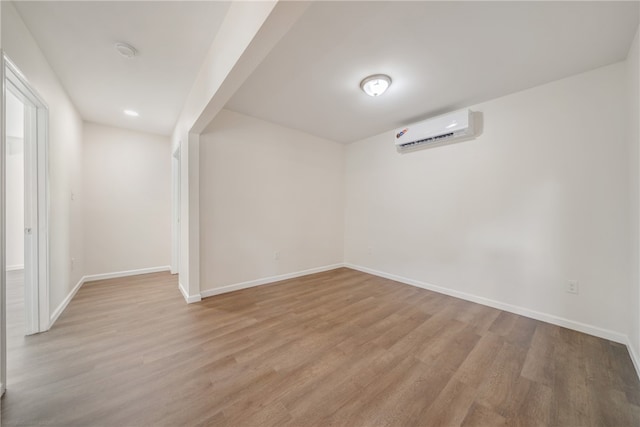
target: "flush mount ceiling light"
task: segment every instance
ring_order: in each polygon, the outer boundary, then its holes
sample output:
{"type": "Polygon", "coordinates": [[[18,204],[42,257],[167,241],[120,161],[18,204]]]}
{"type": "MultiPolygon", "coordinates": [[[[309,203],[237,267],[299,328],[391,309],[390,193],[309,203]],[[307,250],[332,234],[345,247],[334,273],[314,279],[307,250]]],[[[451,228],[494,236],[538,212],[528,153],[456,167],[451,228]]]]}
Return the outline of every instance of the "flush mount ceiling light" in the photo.
{"type": "Polygon", "coordinates": [[[128,109],[123,111],[126,115],[134,117],[138,117],[139,115],[139,113],[133,110],[130,110],[128,109]]]}
{"type": "Polygon", "coordinates": [[[391,79],[388,75],[380,74],[369,76],[362,80],[360,84],[361,89],[369,96],[378,96],[384,93],[391,84],[391,79]]]}
{"type": "Polygon", "coordinates": [[[124,57],[129,58],[133,58],[137,55],[137,51],[135,48],[128,44],[119,42],[114,45],[114,47],[119,54],[124,57]]]}

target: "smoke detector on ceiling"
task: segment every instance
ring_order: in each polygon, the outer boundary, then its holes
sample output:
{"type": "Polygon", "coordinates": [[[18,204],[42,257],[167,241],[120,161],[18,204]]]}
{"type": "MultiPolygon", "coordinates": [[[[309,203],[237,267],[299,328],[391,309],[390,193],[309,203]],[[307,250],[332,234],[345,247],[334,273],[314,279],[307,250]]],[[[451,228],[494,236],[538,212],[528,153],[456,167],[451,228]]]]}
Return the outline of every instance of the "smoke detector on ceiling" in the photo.
{"type": "Polygon", "coordinates": [[[129,58],[133,58],[137,55],[137,51],[135,48],[128,44],[119,42],[114,45],[114,47],[119,54],[124,57],[129,58]]]}

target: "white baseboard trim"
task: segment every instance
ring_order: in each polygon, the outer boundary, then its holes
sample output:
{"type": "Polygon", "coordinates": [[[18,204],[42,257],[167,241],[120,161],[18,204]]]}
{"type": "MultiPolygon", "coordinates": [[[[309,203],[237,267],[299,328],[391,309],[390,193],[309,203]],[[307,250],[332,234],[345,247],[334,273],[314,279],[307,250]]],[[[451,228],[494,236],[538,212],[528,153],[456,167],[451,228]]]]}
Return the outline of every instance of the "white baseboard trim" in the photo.
{"type": "Polygon", "coordinates": [[[93,281],[132,276],[159,272],[170,271],[170,266],[161,266],[157,267],[154,267],[123,271],[108,273],[97,274],[89,275],[84,276],[85,282],[89,282],[93,281]]]}
{"type": "Polygon", "coordinates": [[[626,335],[613,331],[595,326],[549,314],[475,295],[446,288],[428,283],[391,274],[356,265],[345,263],[345,267],[382,277],[403,283],[469,301],[538,320],[606,339],[619,343],[628,344],[628,339],[626,335]]]}
{"type": "Polygon", "coordinates": [[[342,263],[339,263],[305,270],[301,271],[274,276],[248,281],[207,290],[201,291],[202,298],[204,298],[226,293],[276,282],[289,279],[332,270],[346,266],[342,263]]]}
{"type": "Polygon", "coordinates": [[[22,270],[24,269],[24,265],[22,264],[20,265],[14,265],[8,266],[6,267],[6,271],[11,271],[22,270]]]}
{"type": "Polygon", "coordinates": [[[179,282],[179,289],[181,292],[185,300],[188,304],[199,302],[202,299],[201,294],[193,295],[194,296],[189,296],[182,283],[179,282]]]}
{"type": "Polygon", "coordinates": [[[640,379],[640,356],[636,351],[631,343],[631,341],[627,336],[627,340],[626,345],[638,376],[640,379]]]}
{"type": "Polygon", "coordinates": [[[67,296],[59,305],[50,316],[49,326],[48,329],[52,329],[51,328],[79,290],[85,282],[85,277],[83,276],[78,282],[67,296]]]}

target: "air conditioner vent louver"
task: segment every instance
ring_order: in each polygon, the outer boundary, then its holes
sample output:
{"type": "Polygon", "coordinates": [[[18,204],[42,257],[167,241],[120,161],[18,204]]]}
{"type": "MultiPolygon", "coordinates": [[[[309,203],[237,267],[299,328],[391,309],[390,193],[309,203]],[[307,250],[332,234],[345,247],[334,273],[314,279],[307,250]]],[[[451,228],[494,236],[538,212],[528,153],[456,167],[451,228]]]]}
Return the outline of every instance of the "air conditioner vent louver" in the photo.
{"type": "Polygon", "coordinates": [[[416,141],[405,143],[401,145],[402,148],[406,148],[426,143],[434,141],[436,141],[453,136],[455,134],[452,132],[449,133],[432,137],[426,138],[416,141]]]}
{"type": "Polygon", "coordinates": [[[474,124],[474,117],[472,112],[468,108],[429,119],[406,127],[395,132],[396,140],[395,144],[399,151],[406,151],[419,148],[423,148],[443,145],[452,142],[473,138],[476,136],[474,124]]]}

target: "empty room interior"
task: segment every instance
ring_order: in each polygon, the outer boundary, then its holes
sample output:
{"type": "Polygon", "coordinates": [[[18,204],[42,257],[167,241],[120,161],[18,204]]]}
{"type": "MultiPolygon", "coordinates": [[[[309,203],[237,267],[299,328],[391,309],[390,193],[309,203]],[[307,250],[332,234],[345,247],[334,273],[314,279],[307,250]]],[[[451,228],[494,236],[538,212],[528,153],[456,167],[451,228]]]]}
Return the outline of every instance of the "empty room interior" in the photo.
{"type": "Polygon", "coordinates": [[[640,424],[640,64],[639,1],[52,1],[1,1],[2,93],[0,360],[1,424],[12,426],[636,426],[640,424]]]}

